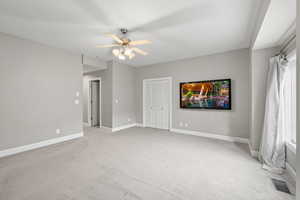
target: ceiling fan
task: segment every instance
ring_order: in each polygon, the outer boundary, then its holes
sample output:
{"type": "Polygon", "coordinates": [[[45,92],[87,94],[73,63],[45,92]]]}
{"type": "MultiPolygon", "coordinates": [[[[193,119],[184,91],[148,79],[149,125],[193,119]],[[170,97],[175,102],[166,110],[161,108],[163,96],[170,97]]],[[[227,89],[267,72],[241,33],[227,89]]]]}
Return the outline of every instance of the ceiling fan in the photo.
{"type": "Polygon", "coordinates": [[[109,37],[110,37],[115,40],[116,43],[107,45],[98,45],[95,47],[100,48],[109,48],[113,47],[112,54],[121,60],[125,60],[127,56],[130,59],[134,58],[136,54],[134,53],[136,53],[146,56],[144,55],[148,55],[148,53],[134,46],[140,45],[149,44],[152,42],[148,40],[143,40],[131,41],[130,39],[125,36],[128,31],[128,30],[124,28],[120,29],[120,30],[122,34],[122,37],[120,37],[114,34],[104,34],[109,37]]]}

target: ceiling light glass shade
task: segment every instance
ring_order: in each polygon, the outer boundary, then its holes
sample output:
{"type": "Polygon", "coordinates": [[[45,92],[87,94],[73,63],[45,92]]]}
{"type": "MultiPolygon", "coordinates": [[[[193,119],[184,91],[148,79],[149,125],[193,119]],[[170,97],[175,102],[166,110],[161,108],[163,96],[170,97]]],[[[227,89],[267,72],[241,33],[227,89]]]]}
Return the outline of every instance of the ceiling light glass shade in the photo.
{"type": "Polygon", "coordinates": [[[118,58],[121,60],[125,60],[126,58],[123,54],[119,54],[118,58]]]}
{"type": "Polygon", "coordinates": [[[112,52],[115,56],[119,56],[120,52],[120,50],[118,49],[113,49],[112,52]]]}
{"type": "Polygon", "coordinates": [[[132,53],[128,56],[129,58],[130,59],[131,59],[135,57],[135,55],[136,54],[132,53]]]}
{"type": "Polygon", "coordinates": [[[124,53],[126,56],[130,56],[132,53],[132,49],[128,48],[126,48],[124,53]]]}

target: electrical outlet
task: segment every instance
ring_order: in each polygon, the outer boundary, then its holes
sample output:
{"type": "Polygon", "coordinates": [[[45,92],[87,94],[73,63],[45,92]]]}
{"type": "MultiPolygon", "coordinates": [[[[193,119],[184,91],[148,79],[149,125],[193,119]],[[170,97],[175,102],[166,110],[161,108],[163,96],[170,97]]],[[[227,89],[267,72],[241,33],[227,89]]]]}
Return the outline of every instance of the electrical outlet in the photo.
{"type": "Polygon", "coordinates": [[[77,105],[79,104],[79,100],[77,99],[73,102],[77,105]]]}
{"type": "Polygon", "coordinates": [[[188,123],[185,123],[184,126],[187,127],[189,126],[188,123]]]}
{"type": "Polygon", "coordinates": [[[60,134],[61,133],[60,129],[56,129],[56,134],[60,134]]]}
{"type": "Polygon", "coordinates": [[[183,122],[180,122],[179,125],[181,128],[183,126],[183,122]]]}
{"type": "Polygon", "coordinates": [[[118,98],[117,100],[116,98],[115,103],[118,104],[119,102],[118,98]]]}
{"type": "Polygon", "coordinates": [[[128,118],[128,122],[131,122],[131,118],[128,118]]]}

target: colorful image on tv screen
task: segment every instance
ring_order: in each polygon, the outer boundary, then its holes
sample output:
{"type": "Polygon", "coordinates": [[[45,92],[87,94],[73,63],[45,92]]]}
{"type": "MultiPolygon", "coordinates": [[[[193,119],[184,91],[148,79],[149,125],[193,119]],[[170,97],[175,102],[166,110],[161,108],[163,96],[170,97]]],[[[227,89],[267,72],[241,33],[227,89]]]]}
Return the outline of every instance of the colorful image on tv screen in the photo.
{"type": "Polygon", "coordinates": [[[186,83],[181,83],[181,108],[196,108],[219,109],[231,109],[230,94],[230,79],[226,79],[224,80],[205,81],[186,83]]]}

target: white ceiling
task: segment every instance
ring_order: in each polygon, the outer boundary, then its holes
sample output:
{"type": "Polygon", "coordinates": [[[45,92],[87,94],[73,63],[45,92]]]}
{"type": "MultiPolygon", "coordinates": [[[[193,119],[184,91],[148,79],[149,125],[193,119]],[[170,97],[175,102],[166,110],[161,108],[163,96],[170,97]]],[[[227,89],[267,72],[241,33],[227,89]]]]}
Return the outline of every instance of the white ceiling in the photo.
{"type": "Polygon", "coordinates": [[[132,0],[128,1],[122,0],[63,0],[59,1],[49,0],[0,0],[0,32],[11,34],[24,38],[29,39],[52,46],[83,53],[89,56],[97,56],[104,61],[112,58],[110,49],[96,49],[95,44],[109,44],[114,41],[102,35],[108,32],[117,33],[119,28],[124,27],[134,31],[129,33],[129,37],[133,40],[146,39],[153,41],[150,45],[139,46],[145,51],[149,52],[149,56],[139,56],[125,63],[135,66],[140,66],[221,52],[249,47],[252,30],[255,23],[255,13],[261,0],[190,0],[186,1],[180,0],[132,0]]]}
{"type": "Polygon", "coordinates": [[[296,28],[296,0],[271,0],[269,7],[265,15],[265,17],[257,37],[254,45],[254,49],[261,49],[266,48],[273,47],[283,44],[281,43],[290,36],[296,28]]]}

